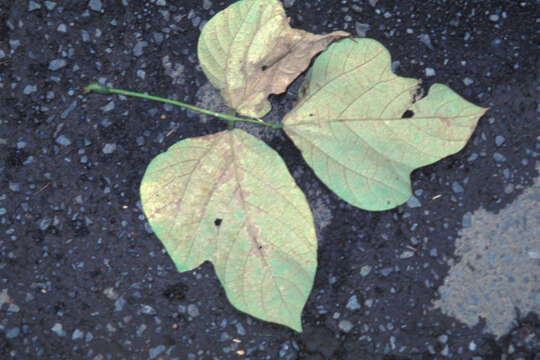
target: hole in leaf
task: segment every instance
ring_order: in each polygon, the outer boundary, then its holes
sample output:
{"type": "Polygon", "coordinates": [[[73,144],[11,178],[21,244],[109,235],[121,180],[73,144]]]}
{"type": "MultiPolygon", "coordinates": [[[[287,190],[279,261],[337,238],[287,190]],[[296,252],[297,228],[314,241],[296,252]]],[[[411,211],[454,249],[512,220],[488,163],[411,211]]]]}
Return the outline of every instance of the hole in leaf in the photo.
{"type": "Polygon", "coordinates": [[[263,71],[265,71],[268,67],[269,66],[263,65],[261,69],[263,71]]]}
{"type": "Polygon", "coordinates": [[[215,226],[220,226],[222,222],[222,219],[218,218],[216,218],[214,222],[215,226]]]}
{"type": "Polygon", "coordinates": [[[406,110],[401,117],[401,118],[405,119],[403,118],[412,118],[414,116],[414,112],[411,110],[406,110]]]}

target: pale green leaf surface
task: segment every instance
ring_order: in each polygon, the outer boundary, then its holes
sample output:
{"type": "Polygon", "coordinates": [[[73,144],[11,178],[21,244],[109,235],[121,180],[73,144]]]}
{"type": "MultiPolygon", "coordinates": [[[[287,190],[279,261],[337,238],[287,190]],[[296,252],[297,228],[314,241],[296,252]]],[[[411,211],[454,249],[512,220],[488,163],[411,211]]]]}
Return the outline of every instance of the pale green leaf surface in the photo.
{"type": "Polygon", "coordinates": [[[430,88],[427,96],[419,100],[415,98],[418,86],[418,80],[400,77],[392,73],[390,54],[379,42],[369,39],[344,39],[333,44],[315,60],[300,90],[298,102],[283,121],[285,132],[301,150],[304,158],[320,179],[340,197],[355,206],[368,210],[386,210],[406,202],[411,196],[410,174],[414,169],[430,164],[463,148],[477,125],[478,120],[487,109],[479,107],[465,100],[445,85],[435,84],[430,88]],[[409,118],[401,118],[408,109],[415,114],[409,118]]]}
{"type": "Polygon", "coordinates": [[[308,67],[313,56],[326,48],[329,43],[336,39],[350,35],[342,31],[324,35],[315,35],[302,30],[291,28],[280,0],[243,0],[234,3],[210,19],[203,29],[198,44],[198,55],[202,69],[214,86],[220,90],[227,104],[242,115],[258,118],[267,114],[272,107],[267,99],[269,95],[282,93],[293,80],[308,67]]]}
{"type": "Polygon", "coordinates": [[[312,215],[304,195],[297,186],[280,156],[263,142],[241,130],[232,130],[197,138],[182,140],[154,159],[147,168],[140,189],[143,209],[153,229],[180,271],[187,271],[197,267],[206,260],[211,261],[231,303],[238,309],[263,320],[286,325],[301,332],[301,312],[312,287],[316,266],[316,254],[317,244],[312,215]]]}

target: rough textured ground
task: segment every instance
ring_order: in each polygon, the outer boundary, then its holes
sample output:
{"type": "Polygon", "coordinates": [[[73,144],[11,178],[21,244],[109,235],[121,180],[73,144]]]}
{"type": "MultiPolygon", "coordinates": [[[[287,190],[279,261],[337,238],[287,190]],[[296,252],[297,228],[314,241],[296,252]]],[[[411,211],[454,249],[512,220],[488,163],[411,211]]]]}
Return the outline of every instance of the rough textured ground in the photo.
{"type": "MultiPolygon", "coordinates": [[[[483,118],[466,148],[456,155],[412,173],[414,199],[391,211],[371,213],[347,206],[317,180],[291,142],[281,134],[251,129],[282,154],[300,187],[305,191],[319,225],[319,266],[314,287],[303,314],[304,333],[298,334],[284,327],[258,321],[231,308],[209,264],[189,273],[179,274],[157,238],[149,230],[139,204],[138,186],[149,160],[180,139],[216,132],[227,127],[213,118],[201,123],[199,117],[169,106],[123,98],[81,94],[90,80],[194,103],[216,101],[196,61],[196,41],[204,21],[233,1],[112,0],[68,1],[0,1],[0,359],[22,359],[238,359],[539,359],[540,326],[537,313],[517,313],[510,330],[497,339],[482,320],[472,328],[432,307],[454,258],[455,242],[463,228],[471,225],[472,214],[480,208],[495,216],[534,183],[539,150],[538,59],[538,0],[510,1],[284,1],[293,26],[318,33],[342,29],[380,40],[391,52],[398,75],[424,78],[426,86],[436,81],[445,83],[474,103],[492,108],[483,118]]],[[[274,110],[269,119],[276,122],[291,105],[295,86],[286,94],[273,98],[274,110]]]]}

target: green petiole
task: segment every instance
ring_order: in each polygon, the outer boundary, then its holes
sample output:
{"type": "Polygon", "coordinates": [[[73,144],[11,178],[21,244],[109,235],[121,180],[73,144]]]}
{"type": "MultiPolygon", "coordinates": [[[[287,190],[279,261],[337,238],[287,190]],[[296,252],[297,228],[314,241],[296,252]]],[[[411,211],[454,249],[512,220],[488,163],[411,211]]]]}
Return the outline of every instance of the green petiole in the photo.
{"type": "Polygon", "coordinates": [[[216,117],[233,123],[238,121],[252,123],[269,127],[275,129],[283,128],[281,124],[271,124],[259,119],[238,117],[231,115],[215,112],[178,101],[136,92],[112,88],[95,83],[90,83],[85,89],[85,93],[94,92],[101,94],[117,94],[161,102],[177,106],[197,112],[216,117]]]}

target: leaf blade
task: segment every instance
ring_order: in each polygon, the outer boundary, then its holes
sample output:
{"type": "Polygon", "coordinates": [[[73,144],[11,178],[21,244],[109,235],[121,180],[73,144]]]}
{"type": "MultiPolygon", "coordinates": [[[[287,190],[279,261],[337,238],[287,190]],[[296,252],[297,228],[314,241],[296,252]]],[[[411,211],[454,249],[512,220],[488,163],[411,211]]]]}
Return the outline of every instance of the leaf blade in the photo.
{"type": "Polygon", "coordinates": [[[331,41],[350,35],[344,32],[336,32],[325,35],[315,35],[302,30],[291,28],[281,3],[277,0],[241,0],[215,15],[203,28],[198,45],[198,56],[202,68],[212,84],[220,90],[227,104],[243,115],[257,118],[262,117],[271,110],[271,106],[267,99],[270,94],[278,94],[284,92],[289,84],[302,72],[306,69],[314,55],[325,49],[331,41]]]}
{"type": "Polygon", "coordinates": [[[144,211],[152,227],[180,271],[192,270],[206,260],[211,261],[231,303],[240,310],[261,319],[286,325],[301,332],[301,312],[312,286],[316,265],[316,241],[312,215],[304,195],[297,187],[280,157],[263,142],[240,130],[233,130],[198,138],[184,140],[172,146],[167,152],[156,157],[148,167],[141,185],[141,199],[144,211]]]}
{"type": "Polygon", "coordinates": [[[444,85],[436,84],[431,87],[428,96],[419,100],[415,99],[418,86],[418,80],[400,77],[392,73],[389,53],[380,43],[370,39],[344,39],[332,45],[315,60],[300,91],[299,101],[283,121],[285,132],[301,150],[304,157],[320,179],[339,196],[353,205],[368,210],[386,210],[404,203],[411,196],[410,173],[416,168],[430,164],[463,148],[486,109],[471,104],[444,85]],[[411,117],[404,117],[407,111],[412,113],[411,117]]]}

